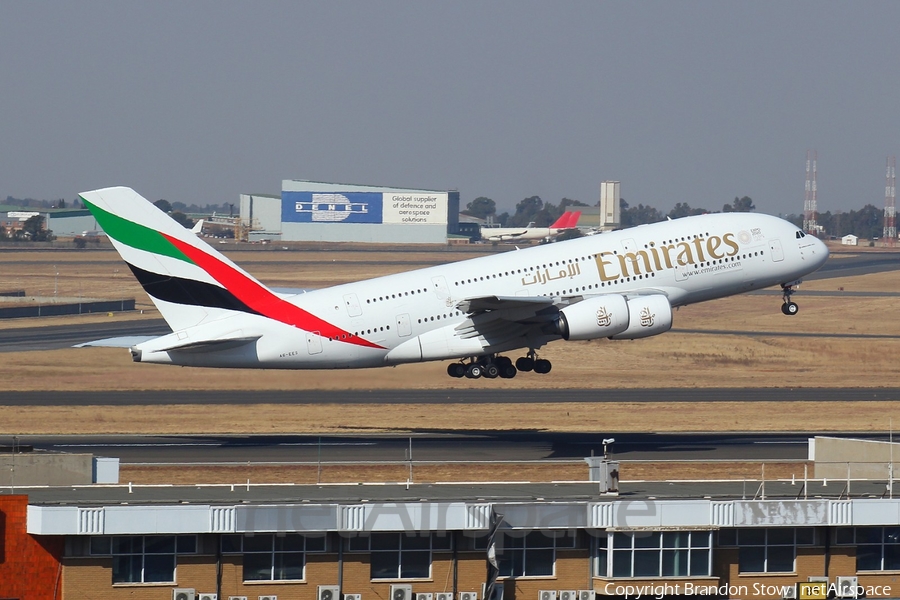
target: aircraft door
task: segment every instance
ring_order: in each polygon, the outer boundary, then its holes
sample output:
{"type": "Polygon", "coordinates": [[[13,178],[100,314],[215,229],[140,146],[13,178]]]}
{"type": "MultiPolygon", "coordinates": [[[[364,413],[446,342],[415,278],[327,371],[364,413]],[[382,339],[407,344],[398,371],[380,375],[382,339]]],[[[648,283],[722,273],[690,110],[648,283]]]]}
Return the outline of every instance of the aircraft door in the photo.
{"type": "Polygon", "coordinates": [[[357,295],[351,293],[343,296],[343,300],[346,308],[350,317],[356,317],[362,315],[362,310],[357,295]]]}
{"type": "Polygon", "coordinates": [[[443,276],[432,277],[433,288],[438,298],[442,301],[448,301],[450,298],[450,293],[449,288],[445,279],[443,276]]]}
{"type": "Polygon", "coordinates": [[[780,240],[776,239],[770,239],[769,241],[770,255],[773,262],[779,262],[784,260],[784,254],[782,246],[780,240]]]}
{"type": "Polygon", "coordinates": [[[621,244],[624,252],[636,252],[636,244],[632,238],[622,240],[621,244]]]}
{"type": "Polygon", "coordinates": [[[317,330],[312,332],[307,332],[306,336],[308,352],[311,355],[322,353],[323,349],[320,334],[317,330]]]}
{"type": "Polygon", "coordinates": [[[399,337],[405,337],[411,335],[411,323],[410,319],[409,314],[400,314],[396,316],[397,329],[399,337]]]}

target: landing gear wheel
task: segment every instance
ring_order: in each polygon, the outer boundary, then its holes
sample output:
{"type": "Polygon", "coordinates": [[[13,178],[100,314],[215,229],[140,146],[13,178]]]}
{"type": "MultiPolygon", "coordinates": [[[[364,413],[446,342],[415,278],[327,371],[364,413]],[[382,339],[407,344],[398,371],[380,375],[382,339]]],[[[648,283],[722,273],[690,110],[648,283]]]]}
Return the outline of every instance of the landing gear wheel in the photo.
{"type": "Polygon", "coordinates": [[[483,374],[484,370],[481,364],[473,363],[468,366],[465,375],[467,378],[474,379],[480,378],[483,374]]]}
{"type": "Polygon", "coordinates": [[[511,363],[500,368],[500,378],[511,379],[515,377],[518,371],[511,363]]]}
{"type": "Polygon", "coordinates": [[[793,302],[787,302],[782,305],[782,310],[783,314],[791,316],[796,315],[799,310],[799,306],[793,302]]]}
{"type": "Polygon", "coordinates": [[[533,370],[535,365],[535,361],[530,357],[521,357],[516,360],[515,366],[518,371],[528,372],[533,370]]]}
{"type": "Polygon", "coordinates": [[[534,361],[534,372],[540,374],[546,374],[551,371],[552,365],[550,361],[545,359],[539,359],[534,361]]]}
{"type": "Polygon", "coordinates": [[[467,370],[467,366],[462,363],[452,363],[447,366],[447,371],[449,376],[456,378],[461,378],[465,376],[467,370]]]}
{"type": "Polygon", "coordinates": [[[500,373],[499,367],[494,363],[489,363],[484,366],[483,376],[492,379],[498,377],[500,373]]]}
{"type": "Polygon", "coordinates": [[[500,368],[502,374],[504,366],[512,366],[512,362],[510,358],[503,356],[497,356],[493,362],[500,368]]]}
{"type": "Polygon", "coordinates": [[[791,301],[791,297],[796,290],[793,289],[793,285],[800,283],[795,281],[793,284],[789,285],[782,284],[783,296],[783,301],[782,310],[783,314],[790,316],[796,315],[799,309],[797,304],[791,301]]]}

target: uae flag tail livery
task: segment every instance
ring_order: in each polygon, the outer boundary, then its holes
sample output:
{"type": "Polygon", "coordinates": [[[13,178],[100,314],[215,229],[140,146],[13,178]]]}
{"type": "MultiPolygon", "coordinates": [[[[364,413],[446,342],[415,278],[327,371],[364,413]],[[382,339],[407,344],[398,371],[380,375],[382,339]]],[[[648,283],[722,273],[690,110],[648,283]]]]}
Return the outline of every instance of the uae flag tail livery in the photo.
{"type": "Polygon", "coordinates": [[[82,199],[173,331],[170,335],[152,339],[131,349],[137,362],[172,362],[172,353],[183,356],[177,364],[195,364],[199,366],[257,366],[260,358],[250,346],[274,327],[288,327],[343,339],[347,343],[367,347],[377,346],[345,331],[302,309],[271,290],[133,190],[125,187],[112,187],[79,194],[82,199]],[[201,356],[214,352],[218,357],[209,365],[201,356]],[[156,354],[156,359],[141,354],[156,354]]]}

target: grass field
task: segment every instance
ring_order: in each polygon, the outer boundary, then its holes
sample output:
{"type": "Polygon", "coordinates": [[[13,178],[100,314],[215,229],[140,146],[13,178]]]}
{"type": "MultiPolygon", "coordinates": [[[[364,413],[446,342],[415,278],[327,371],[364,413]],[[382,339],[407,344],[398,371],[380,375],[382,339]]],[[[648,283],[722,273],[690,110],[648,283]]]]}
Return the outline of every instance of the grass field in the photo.
{"type": "MultiPolygon", "coordinates": [[[[124,349],[76,349],[2,354],[0,368],[4,389],[58,391],[171,389],[236,390],[347,389],[549,389],[557,400],[569,388],[608,389],[682,387],[784,387],[783,402],[605,405],[568,404],[486,405],[246,406],[190,406],[46,408],[42,407],[0,408],[0,434],[120,432],[372,432],[379,431],[504,429],[578,431],[855,431],[886,430],[889,417],[900,423],[900,403],[803,403],[790,402],[791,387],[896,387],[900,378],[900,322],[892,318],[896,297],[803,297],[803,289],[900,292],[900,271],[806,283],[795,298],[802,308],[795,318],[781,315],[779,296],[740,296],[683,308],[675,314],[675,330],[726,330],[735,334],[671,333],[639,341],[555,342],[541,353],[555,365],[550,375],[521,374],[513,380],[454,380],[446,376],[445,362],[401,366],[396,368],[341,371],[262,371],[210,370],[135,364],[124,349]],[[743,335],[750,332],[821,334],[817,335],[743,335]]],[[[0,328],[121,319],[159,318],[157,313],[116,253],[107,251],[0,253],[0,289],[26,289],[26,293],[136,298],[143,314],[35,319],[0,322],[0,328]]],[[[283,287],[319,287],[467,257],[465,252],[394,253],[380,250],[369,252],[237,252],[229,256],[267,284],[283,287]]]]}

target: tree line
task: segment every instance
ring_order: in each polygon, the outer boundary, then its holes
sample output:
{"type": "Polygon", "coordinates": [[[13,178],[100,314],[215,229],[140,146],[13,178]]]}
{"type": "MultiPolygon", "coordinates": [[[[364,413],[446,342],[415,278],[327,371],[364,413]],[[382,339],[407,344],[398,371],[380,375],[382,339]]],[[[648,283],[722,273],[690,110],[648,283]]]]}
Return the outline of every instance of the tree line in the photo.
{"type": "MultiPolygon", "coordinates": [[[[524,199],[517,204],[513,213],[505,212],[498,214],[496,204],[492,199],[480,196],[467,204],[463,214],[498,223],[504,227],[523,227],[531,223],[538,227],[547,227],[555,221],[570,207],[589,206],[581,201],[564,198],[557,204],[545,202],[538,196],[532,196],[524,199]]],[[[868,204],[858,210],[826,212],[817,214],[817,224],[821,229],[823,237],[841,237],[850,234],[866,239],[877,239],[882,235],[884,224],[883,210],[868,204]]],[[[678,202],[672,209],[665,213],[654,207],[640,203],[633,207],[624,199],[620,199],[620,225],[624,228],[688,216],[719,212],[751,212],[757,209],[749,196],[734,197],[734,202],[724,204],[720,210],[691,207],[687,202],[678,202]]],[[[781,217],[802,228],[804,219],[803,214],[792,214],[781,217]]]]}

